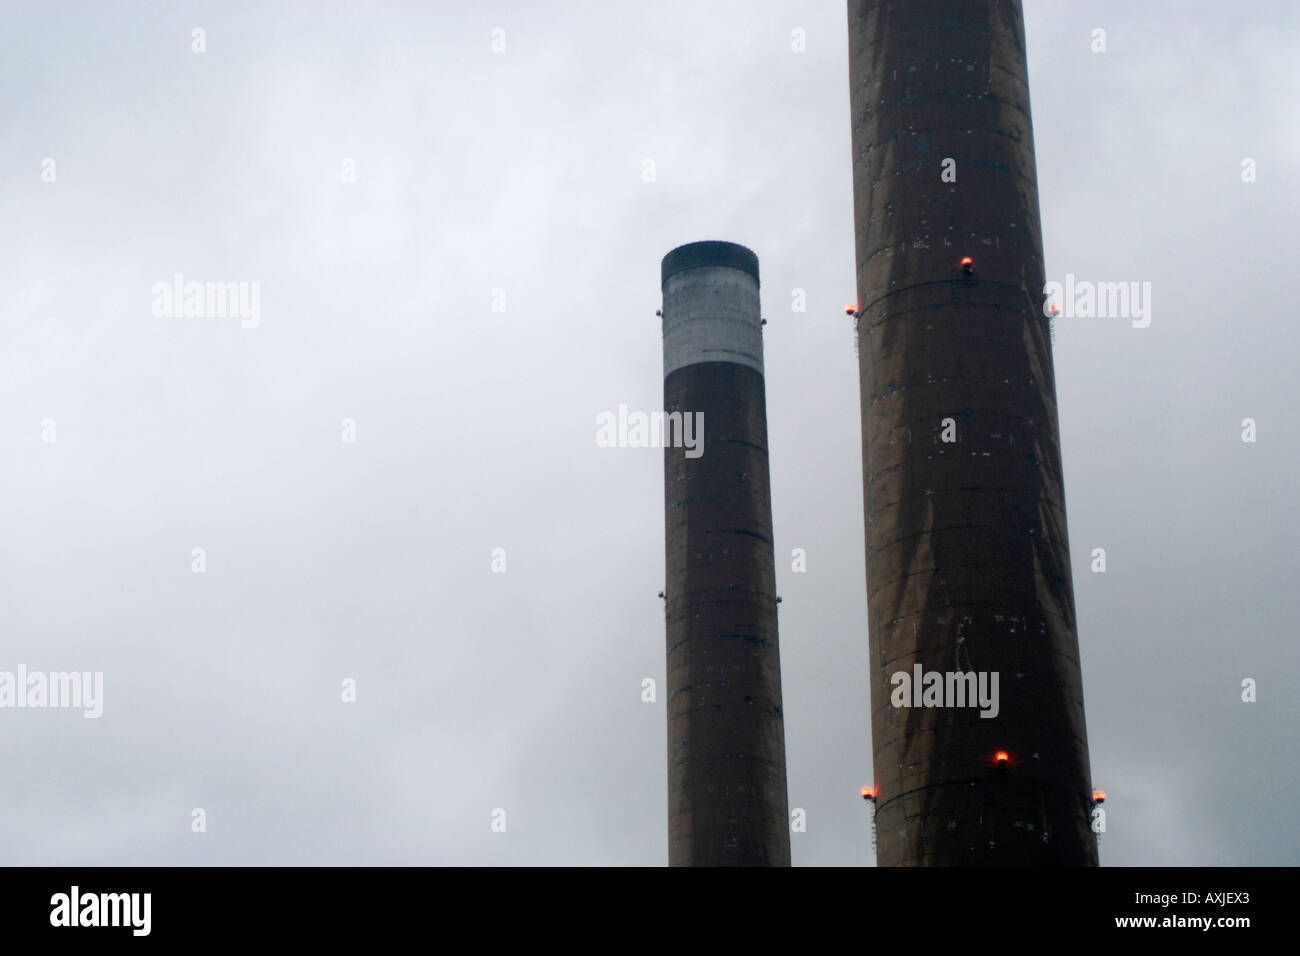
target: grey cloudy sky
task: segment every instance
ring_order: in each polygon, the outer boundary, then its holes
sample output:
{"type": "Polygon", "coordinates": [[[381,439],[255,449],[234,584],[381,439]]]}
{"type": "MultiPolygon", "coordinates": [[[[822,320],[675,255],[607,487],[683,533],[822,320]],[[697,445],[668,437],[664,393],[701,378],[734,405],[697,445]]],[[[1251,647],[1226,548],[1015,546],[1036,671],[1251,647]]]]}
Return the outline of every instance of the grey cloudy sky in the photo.
{"type": "MultiPolygon", "coordinates": [[[[658,261],[676,244],[714,237],[748,244],[761,260],[790,805],[807,810],[807,832],[793,835],[795,865],[871,865],[870,833],[858,788],[871,780],[858,384],[851,326],[841,307],[855,298],[845,9],[843,2],[560,2],[468,4],[5,4],[0,80],[0,669],[103,671],[104,716],[92,721],[71,710],[0,710],[0,861],[25,864],[663,864],[666,860],[665,705],[641,702],[641,679],[664,677],[662,451],[596,447],[598,412],[662,405],[658,261]],[[189,280],[259,282],[260,320],[155,317],[151,288],[179,272],[189,280]],[[794,547],[807,549],[808,573],[790,572],[794,547]],[[507,573],[491,572],[492,548],[506,549],[507,573]],[[207,811],[207,833],[191,832],[191,809],[207,811]],[[492,809],[507,810],[506,833],[490,831],[492,809]],[[340,701],[343,679],[356,680],[357,702],[340,701]],[[206,550],[206,573],[192,573],[192,549],[206,550]]],[[[1026,2],[1026,22],[1048,277],[1152,283],[1150,328],[1115,319],[1058,319],[1055,361],[1094,783],[1111,794],[1100,856],[1106,865],[1300,863],[1295,791],[1300,713],[1295,303],[1300,15],[1293,2],[1026,2]],[[1092,548],[1107,549],[1107,573],[1088,571],[1092,548]],[[1258,679],[1258,702],[1240,701],[1244,677],[1258,679]],[[1257,420],[1258,442],[1240,440],[1245,417],[1257,420]]]]}

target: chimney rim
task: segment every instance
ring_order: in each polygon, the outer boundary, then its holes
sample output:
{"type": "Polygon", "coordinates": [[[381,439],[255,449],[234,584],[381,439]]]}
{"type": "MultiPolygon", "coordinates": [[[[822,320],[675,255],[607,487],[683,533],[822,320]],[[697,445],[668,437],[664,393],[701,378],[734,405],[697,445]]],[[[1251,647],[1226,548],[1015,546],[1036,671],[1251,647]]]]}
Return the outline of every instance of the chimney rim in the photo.
{"type": "Polygon", "coordinates": [[[737,243],[720,240],[704,240],[689,243],[673,248],[663,259],[661,265],[661,285],[675,274],[695,268],[716,267],[732,268],[748,273],[759,283],[758,257],[751,249],[737,243]]]}

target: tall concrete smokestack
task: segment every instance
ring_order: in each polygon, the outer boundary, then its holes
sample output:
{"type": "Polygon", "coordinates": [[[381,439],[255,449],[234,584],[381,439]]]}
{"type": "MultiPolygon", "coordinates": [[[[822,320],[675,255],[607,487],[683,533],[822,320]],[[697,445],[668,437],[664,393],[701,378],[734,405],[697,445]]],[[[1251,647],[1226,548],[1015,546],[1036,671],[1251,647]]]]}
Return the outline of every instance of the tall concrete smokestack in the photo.
{"type": "Polygon", "coordinates": [[[878,856],[879,865],[1096,865],[1098,848],[1090,826],[1091,792],[1049,327],[1043,312],[1044,273],[1022,10],[1019,0],[849,0],[849,21],[860,367],[878,856]],[[999,676],[996,709],[953,705],[958,681],[947,681],[934,707],[913,683],[919,674],[974,672],[999,676]]]}
{"type": "Polygon", "coordinates": [[[679,246],[662,259],[665,410],[703,426],[703,449],[665,447],[667,682],[669,817],[669,865],[790,865],[790,852],[768,457],[758,263],[751,250],[733,243],[710,241],[679,246]]]}

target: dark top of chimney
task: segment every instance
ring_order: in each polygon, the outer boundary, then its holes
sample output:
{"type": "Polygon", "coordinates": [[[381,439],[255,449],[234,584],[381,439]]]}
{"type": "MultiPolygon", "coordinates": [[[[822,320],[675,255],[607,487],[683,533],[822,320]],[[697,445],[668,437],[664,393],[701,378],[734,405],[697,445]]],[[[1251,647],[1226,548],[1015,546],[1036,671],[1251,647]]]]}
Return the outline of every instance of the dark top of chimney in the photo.
{"type": "Polygon", "coordinates": [[[745,271],[754,277],[755,281],[759,280],[758,260],[754,252],[741,245],[724,241],[709,240],[690,243],[675,248],[663,258],[661,270],[661,284],[672,275],[692,268],[709,267],[729,267],[745,271]]]}

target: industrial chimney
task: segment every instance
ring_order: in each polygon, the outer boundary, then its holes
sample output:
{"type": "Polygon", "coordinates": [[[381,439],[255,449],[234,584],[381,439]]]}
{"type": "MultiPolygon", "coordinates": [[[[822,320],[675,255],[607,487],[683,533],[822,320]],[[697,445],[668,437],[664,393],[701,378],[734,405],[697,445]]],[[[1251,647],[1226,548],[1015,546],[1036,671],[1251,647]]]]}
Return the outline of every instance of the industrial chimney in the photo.
{"type": "Polygon", "coordinates": [[[766,420],[758,262],[751,250],[729,242],[703,241],[675,248],[662,261],[665,423],[691,424],[703,444],[693,450],[665,441],[666,579],[669,861],[672,866],[790,865],[790,850],[766,420]]]}
{"type": "Polygon", "coordinates": [[[849,40],[870,656],[878,864],[883,865],[1096,865],[1098,848],[1089,824],[1092,801],[1049,327],[1043,308],[1044,271],[1022,12],[1020,0],[849,0],[849,40]]]}

